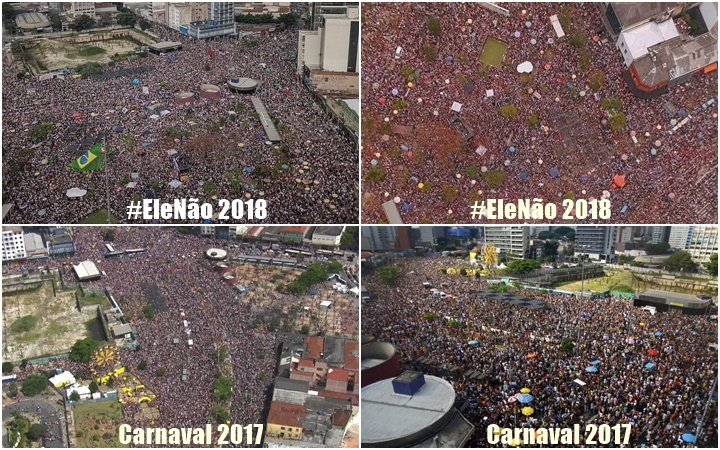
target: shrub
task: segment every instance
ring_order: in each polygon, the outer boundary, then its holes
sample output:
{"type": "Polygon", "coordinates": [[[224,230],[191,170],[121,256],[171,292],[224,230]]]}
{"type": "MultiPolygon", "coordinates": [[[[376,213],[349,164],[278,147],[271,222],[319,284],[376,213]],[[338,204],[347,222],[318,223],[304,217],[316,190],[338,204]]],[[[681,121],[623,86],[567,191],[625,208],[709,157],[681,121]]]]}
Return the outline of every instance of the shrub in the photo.
{"type": "Polygon", "coordinates": [[[442,34],[442,27],[440,22],[437,18],[429,17],[426,21],[426,26],[430,34],[439,38],[442,34]]]}

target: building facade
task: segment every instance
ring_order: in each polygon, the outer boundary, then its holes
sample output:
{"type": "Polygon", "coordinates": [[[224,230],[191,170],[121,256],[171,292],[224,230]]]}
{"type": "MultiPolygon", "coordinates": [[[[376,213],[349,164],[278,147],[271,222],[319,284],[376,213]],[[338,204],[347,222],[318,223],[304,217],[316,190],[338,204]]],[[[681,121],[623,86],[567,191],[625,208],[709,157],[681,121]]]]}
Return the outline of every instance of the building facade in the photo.
{"type": "Polygon", "coordinates": [[[618,240],[619,227],[615,226],[577,226],[575,237],[575,254],[589,257],[592,260],[610,262],[614,256],[615,252],[615,247],[618,240]]]}
{"type": "Polygon", "coordinates": [[[485,236],[485,242],[494,246],[498,253],[504,253],[514,255],[519,258],[526,258],[529,254],[529,231],[528,227],[522,226],[486,226],[484,230],[485,236]]]}
{"type": "Polygon", "coordinates": [[[27,258],[23,231],[21,227],[3,227],[2,232],[2,260],[5,261],[27,258]]]}
{"type": "Polygon", "coordinates": [[[355,7],[347,7],[345,14],[326,14],[322,16],[321,23],[317,29],[300,31],[298,42],[297,63],[297,74],[309,77],[309,70],[319,70],[331,72],[358,72],[360,59],[359,32],[360,27],[359,18],[359,9],[355,7]]]}

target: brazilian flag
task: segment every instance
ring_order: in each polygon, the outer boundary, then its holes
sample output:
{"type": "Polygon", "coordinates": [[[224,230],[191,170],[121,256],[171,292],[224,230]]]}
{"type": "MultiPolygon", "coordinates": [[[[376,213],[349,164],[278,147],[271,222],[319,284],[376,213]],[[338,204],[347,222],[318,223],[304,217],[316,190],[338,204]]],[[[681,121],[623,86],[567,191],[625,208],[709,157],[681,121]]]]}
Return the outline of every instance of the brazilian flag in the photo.
{"type": "Polygon", "coordinates": [[[103,163],[103,157],[100,143],[97,143],[77,159],[69,164],[70,167],[79,171],[88,171],[101,168],[103,163]]]}

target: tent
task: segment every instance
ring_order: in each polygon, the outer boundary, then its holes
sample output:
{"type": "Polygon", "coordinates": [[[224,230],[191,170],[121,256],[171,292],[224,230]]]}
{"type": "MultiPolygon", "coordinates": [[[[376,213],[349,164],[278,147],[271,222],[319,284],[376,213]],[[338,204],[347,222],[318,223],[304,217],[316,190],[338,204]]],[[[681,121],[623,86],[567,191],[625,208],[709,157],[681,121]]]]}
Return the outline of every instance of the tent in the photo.
{"type": "Polygon", "coordinates": [[[70,198],[80,198],[84,196],[87,192],[87,190],[79,188],[70,188],[66,193],[67,197],[70,198]]]}
{"type": "Polygon", "coordinates": [[[626,177],[627,176],[618,174],[613,177],[613,182],[612,187],[618,188],[622,188],[625,187],[626,183],[626,177]]]}

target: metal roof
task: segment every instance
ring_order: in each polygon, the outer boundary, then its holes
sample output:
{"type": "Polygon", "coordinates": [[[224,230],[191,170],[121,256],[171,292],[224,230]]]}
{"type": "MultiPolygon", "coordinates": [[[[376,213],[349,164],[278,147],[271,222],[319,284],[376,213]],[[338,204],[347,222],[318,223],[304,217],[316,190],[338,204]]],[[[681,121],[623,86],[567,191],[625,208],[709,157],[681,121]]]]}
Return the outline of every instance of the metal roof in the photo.
{"type": "Polygon", "coordinates": [[[412,396],[395,394],[392,383],[393,379],[386,379],[365,387],[361,390],[362,408],[362,443],[380,443],[398,440],[416,435],[421,439],[427,437],[422,435],[429,431],[454,408],[455,392],[450,383],[438,377],[425,375],[426,383],[412,396]]]}

